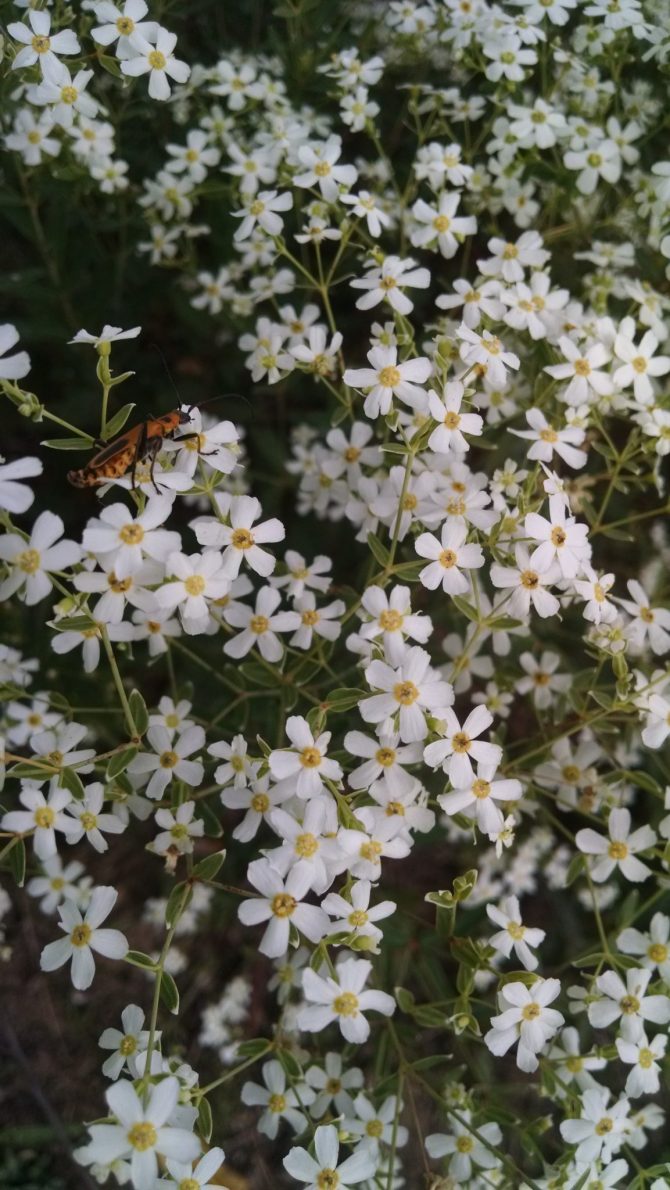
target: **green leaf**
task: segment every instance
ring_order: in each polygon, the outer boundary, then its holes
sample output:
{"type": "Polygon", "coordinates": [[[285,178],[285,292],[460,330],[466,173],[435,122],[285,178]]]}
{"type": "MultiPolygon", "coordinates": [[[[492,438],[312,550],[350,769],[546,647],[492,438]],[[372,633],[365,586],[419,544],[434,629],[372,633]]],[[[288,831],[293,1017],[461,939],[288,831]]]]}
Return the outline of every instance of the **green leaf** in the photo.
{"type": "Polygon", "coordinates": [[[213,1122],[211,1106],[206,1098],[202,1098],[199,1102],[198,1107],[198,1117],[196,1127],[199,1136],[207,1143],[210,1141],[213,1129],[213,1122]]]}
{"type": "Polygon", "coordinates": [[[240,1057],[247,1058],[251,1058],[258,1057],[272,1049],[272,1042],[263,1038],[256,1038],[241,1043],[237,1048],[237,1053],[240,1057]]]}
{"type": "Polygon", "coordinates": [[[146,970],[156,971],[157,967],[155,960],[142,952],[131,950],[126,953],[125,960],[131,964],[146,970]]]}
{"type": "Polygon", "coordinates": [[[340,712],[350,709],[358,704],[360,700],[365,697],[365,692],[352,688],[338,688],[326,697],[326,702],[329,710],[340,712]]]}
{"type": "Polygon", "coordinates": [[[302,1078],[302,1069],[299,1063],[290,1051],[284,1050],[279,1050],[277,1056],[281,1064],[289,1077],[297,1080],[302,1078]]]}
{"type": "Polygon", "coordinates": [[[125,81],[125,77],[121,70],[118,61],[113,57],[98,52],[97,59],[101,67],[116,78],[125,81]]]}
{"type": "Polygon", "coordinates": [[[421,572],[428,563],[422,562],[410,562],[408,563],[402,563],[393,567],[393,572],[395,576],[402,578],[408,581],[418,581],[421,572]]]}
{"type": "Polygon", "coordinates": [[[253,661],[248,661],[239,666],[239,672],[243,678],[256,685],[268,688],[276,687],[279,684],[277,678],[271,673],[258,663],[253,661]]]}
{"type": "Polygon", "coordinates": [[[40,766],[26,762],[24,763],[18,763],[8,770],[7,775],[15,778],[38,779],[44,780],[46,774],[53,776],[56,770],[48,766],[46,763],[40,766]]]}
{"type": "Polygon", "coordinates": [[[87,450],[91,450],[94,440],[90,438],[78,437],[42,440],[40,445],[51,449],[64,451],[87,450]]]}
{"type": "Polygon", "coordinates": [[[415,1006],[415,996],[407,989],[400,986],[394,988],[395,999],[401,1011],[408,1014],[412,1014],[415,1006]]]}
{"type": "Polygon", "coordinates": [[[446,1015],[443,1009],[434,1008],[431,1006],[418,1006],[414,1010],[412,1014],[416,1022],[428,1028],[436,1027],[440,1028],[446,1026],[446,1015]]]}
{"type": "Polygon", "coordinates": [[[367,538],[368,545],[375,559],[381,566],[386,567],[388,563],[390,556],[389,552],[383,545],[379,538],[374,533],[368,533],[367,538]]]}
{"type": "Polygon", "coordinates": [[[460,612],[466,616],[470,620],[474,622],[479,622],[480,618],[480,615],[476,608],[469,604],[466,600],[459,596],[453,596],[452,601],[460,612]]]}
{"type": "Polygon", "coordinates": [[[179,1013],[179,994],[177,986],[171,974],[163,969],[160,988],[160,998],[171,1013],[175,1015],[179,1013]]]}
{"type": "Polygon", "coordinates": [[[67,767],[60,772],[59,785],[69,791],[76,800],[83,800],[85,797],[85,788],[77,772],[71,768],[67,767]]]}
{"type": "Polygon", "coordinates": [[[90,615],[76,615],[72,616],[66,616],[54,621],[50,621],[50,625],[57,631],[61,632],[68,631],[82,632],[91,629],[94,623],[90,615]]]}
{"type": "Polygon", "coordinates": [[[389,443],[382,446],[381,448],[383,452],[405,457],[408,454],[408,450],[404,445],[395,443],[389,443]]]}
{"type": "Polygon", "coordinates": [[[165,922],[168,929],[172,928],[190,902],[193,894],[191,887],[187,886],[184,881],[174,886],[168,897],[165,912],[165,922]]]}
{"type": "Polygon", "coordinates": [[[217,838],[223,834],[223,828],[213,809],[209,806],[207,802],[203,801],[198,805],[198,813],[205,824],[205,836],[217,838]]]}
{"type": "Polygon", "coordinates": [[[105,438],[113,438],[120,433],[127,421],[131,413],[136,407],[134,403],[128,403],[118,410],[116,414],[106,423],[105,434],[105,438]]]}
{"type": "Polygon", "coordinates": [[[24,840],[18,837],[8,852],[8,859],[9,869],[15,882],[18,887],[23,887],[25,879],[26,869],[26,849],[24,840]]]}
{"type": "Polygon", "coordinates": [[[192,876],[195,879],[206,881],[214,879],[218,873],[226,857],[226,851],[222,850],[206,857],[197,863],[193,869],[192,876]]]}
{"type": "Polygon", "coordinates": [[[106,772],[106,779],[110,781],[119,776],[128,766],[137,754],[139,750],[136,745],[130,745],[127,749],[110,758],[106,772]]]}
{"type": "Polygon", "coordinates": [[[149,716],[145,701],[139,690],[133,689],[130,694],[128,700],[131,713],[139,735],[143,736],[146,732],[149,725],[149,716]]]}

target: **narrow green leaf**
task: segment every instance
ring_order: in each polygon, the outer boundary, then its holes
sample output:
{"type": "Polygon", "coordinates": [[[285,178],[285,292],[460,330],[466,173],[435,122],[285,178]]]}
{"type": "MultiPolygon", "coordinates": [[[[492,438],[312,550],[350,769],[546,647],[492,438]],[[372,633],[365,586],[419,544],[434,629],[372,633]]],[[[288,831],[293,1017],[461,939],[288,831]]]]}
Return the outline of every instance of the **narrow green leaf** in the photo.
{"type": "Polygon", "coordinates": [[[160,989],[160,995],[161,999],[170,1012],[175,1015],[179,1013],[179,994],[177,986],[173,978],[169,972],[163,970],[160,989]]]}
{"type": "Polygon", "coordinates": [[[8,861],[10,870],[14,880],[18,887],[23,887],[25,879],[26,869],[26,849],[24,839],[18,838],[8,852],[8,861]]]}
{"type": "Polygon", "coordinates": [[[125,750],[110,758],[106,772],[106,779],[110,781],[119,776],[128,766],[137,754],[139,749],[136,745],[131,745],[125,750]]]}
{"type": "Polygon", "coordinates": [[[381,566],[385,567],[388,563],[390,555],[387,549],[383,545],[379,538],[374,533],[368,533],[367,538],[368,545],[375,559],[381,566]]]}
{"type": "Polygon", "coordinates": [[[223,828],[213,809],[209,806],[207,802],[203,801],[198,805],[198,813],[205,823],[205,836],[217,838],[223,834],[223,828]]]}
{"type": "Polygon", "coordinates": [[[71,768],[67,767],[60,772],[59,785],[69,791],[76,800],[83,800],[85,797],[85,788],[81,779],[76,771],[71,768]]]}
{"type": "Polygon", "coordinates": [[[156,971],[156,962],[149,956],[140,951],[129,950],[124,960],[135,966],[152,971],[156,971]]]}
{"type": "Polygon", "coordinates": [[[111,439],[118,435],[125,425],[131,413],[136,407],[134,403],[128,403],[118,410],[116,414],[106,423],[105,432],[105,437],[111,439]]]}
{"type": "Polygon", "coordinates": [[[213,1122],[211,1106],[206,1098],[200,1100],[198,1107],[198,1117],[196,1126],[199,1136],[207,1143],[210,1141],[213,1129],[213,1122]]]}
{"type": "Polygon", "coordinates": [[[149,716],[145,701],[139,690],[133,689],[130,694],[128,700],[131,713],[139,735],[144,735],[149,725],[149,716]]]}
{"type": "Polygon", "coordinates": [[[93,445],[93,439],[82,437],[71,437],[65,438],[42,440],[40,445],[51,449],[65,451],[86,450],[90,451],[93,445]]]}
{"type": "Polygon", "coordinates": [[[226,851],[222,850],[206,857],[197,863],[193,870],[192,876],[196,879],[206,881],[214,879],[218,873],[226,857],[226,851]]]}
{"type": "Polygon", "coordinates": [[[186,884],[183,882],[174,886],[168,897],[165,912],[165,918],[166,926],[170,929],[177,921],[192,899],[192,888],[187,888],[186,884]]]}

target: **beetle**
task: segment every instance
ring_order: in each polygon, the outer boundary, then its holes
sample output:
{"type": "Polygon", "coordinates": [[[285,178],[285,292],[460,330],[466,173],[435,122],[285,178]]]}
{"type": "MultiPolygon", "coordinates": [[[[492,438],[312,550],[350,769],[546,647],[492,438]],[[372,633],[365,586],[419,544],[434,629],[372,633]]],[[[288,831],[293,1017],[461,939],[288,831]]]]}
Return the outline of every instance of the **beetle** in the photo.
{"type": "MultiPolygon", "coordinates": [[[[157,489],[153,473],[155,460],[165,439],[172,438],[180,427],[190,422],[192,411],[200,406],[193,405],[186,408],[179,408],[155,418],[151,417],[125,431],[110,442],[105,443],[102,447],[82,469],[69,471],[67,477],[70,483],[79,488],[86,488],[124,476],[131,469],[132,485],[134,489],[136,469],[139,462],[149,459],[151,479],[157,489]]],[[[197,437],[197,434],[184,434],[183,439],[197,437]]]]}

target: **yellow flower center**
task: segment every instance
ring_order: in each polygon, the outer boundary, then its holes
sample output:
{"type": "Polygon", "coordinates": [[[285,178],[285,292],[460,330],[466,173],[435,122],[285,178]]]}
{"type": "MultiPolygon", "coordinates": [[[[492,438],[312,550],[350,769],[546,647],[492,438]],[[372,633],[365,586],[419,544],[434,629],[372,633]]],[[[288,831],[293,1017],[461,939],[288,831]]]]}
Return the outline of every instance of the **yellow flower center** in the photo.
{"type": "Polygon", "coordinates": [[[516,941],[521,940],[524,936],[525,932],[525,928],[517,922],[510,922],[507,926],[507,931],[512,938],[516,941]]]}
{"type": "Polygon", "coordinates": [[[317,839],[312,833],[306,833],[296,837],[295,848],[295,853],[304,858],[310,858],[319,850],[319,844],[317,839]]]}
{"type": "Polygon", "coordinates": [[[308,768],[315,768],[320,765],[322,758],[321,754],[318,749],[313,746],[308,746],[301,750],[299,757],[301,766],[308,768]]]}
{"type": "Polygon", "coordinates": [[[348,917],[349,924],[355,929],[361,928],[368,922],[368,914],[362,910],[354,910],[348,917]]]}
{"type": "Polygon", "coordinates": [[[442,214],[437,216],[433,221],[433,226],[439,234],[443,234],[449,229],[451,221],[447,216],[442,214]]]}
{"type": "Polygon", "coordinates": [[[541,440],[550,443],[555,443],[558,439],[558,435],[556,431],[550,428],[541,429],[539,436],[541,440]]]}
{"type": "Polygon", "coordinates": [[[393,609],[383,610],[379,617],[379,625],[385,631],[397,631],[402,627],[404,618],[397,610],[393,609]]]}
{"type": "Polygon", "coordinates": [[[294,912],[297,906],[296,900],[289,893],[280,893],[275,896],[271,903],[272,914],[280,918],[290,917],[294,912]]]}
{"type": "Polygon", "coordinates": [[[524,1020],[535,1020],[540,1014],[541,1010],[540,1005],[534,1002],[531,1002],[523,1007],[521,1014],[524,1020]]]}
{"type": "Polygon", "coordinates": [[[460,754],[469,752],[471,747],[472,740],[465,732],[461,731],[454,734],[452,738],[452,746],[454,752],[460,754]]]}
{"type": "Polygon", "coordinates": [[[631,361],[633,369],[639,374],[646,372],[647,368],[647,362],[646,358],[641,356],[637,356],[631,361]]]}
{"type": "Polygon", "coordinates": [[[47,36],[34,35],[32,39],[31,44],[33,50],[39,54],[43,54],[49,51],[50,47],[50,38],[47,36]]]}
{"type": "Polygon", "coordinates": [[[665,962],[668,956],[668,947],[660,943],[654,943],[647,949],[647,956],[653,963],[658,964],[665,962]]]}
{"type": "Polygon", "coordinates": [[[457,1138],[456,1147],[457,1151],[461,1153],[467,1153],[471,1152],[474,1146],[474,1143],[471,1137],[462,1135],[457,1138]]]}
{"type": "Polygon", "coordinates": [[[557,548],[563,547],[567,539],[566,531],[558,525],[552,529],[551,536],[551,543],[557,548]]]}
{"type": "Polygon", "coordinates": [[[614,1125],[612,1119],[608,1117],[604,1117],[595,1125],[595,1133],[600,1136],[605,1135],[612,1131],[614,1125]]]}
{"type": "Polygon", "coordinates": [[[525,588],[531,590],[536,589],[539,584],[539,577],[537,573],[531,570],[526,570],[521,572],[520,577],[521,585],[525,588]]]}
{"type": "Polygon", "coordinates": [[[383,767],[389,767],[394,764],[396,757],[396,752],[394,749],[387,747],[381,747],[375,754],[376,761],[383,767]]]}
{"type": "Polygon", "coordinates": [[[321,178],[329,176],[331,172],[331,165],[327,162],[323,161],[317,163],[314,170],[315,175],[321,178]]]}
{"type": "Polygon", "coordinates": [[[333,1009],[338,1015],[348,1017],[356,1016],[358,1012],[358,999],[356,995],[350,992],[343,992],[333,1000],[333,1009]]]}
{"type": "Polygon", "coordinates": [[[175,840],[180,840],[188,837],[188,826],[183,823],[175,823],[170,829],[170,834],[175,840]]]}
{"type": "Polygon", "coordinates": [[[407,706],[412,705],[419,696],[419,691],[414,683],[410,681],[405,681],[396,684],[393,689],[393,694],[396,701],[402,705],[407,706]]]}
{"type": "Polygon", "coordinates": [[[367,1135],[373,1138],[381,1138],[383,1131],[383,1122],[378,1119],[374,1119],[367,1122],[365,1130],[367,1135]]]}
{"type": "Polygon", "coordinates": [[[88,945],[92,932],[92,928],[85,922],[74,927],[70,935],[70,939],[73,946],[80,948],[88,945]]]}
{"type": "Polygon", "coordinates": [[[378,375],[378,381],[383,387],[392,388],[396,387],[401,381],[401,374],[397,367],[390,365],[381,369],[378,375]]]}
{"type": "Polygon", "coordinates": [[[458,560],[456,552],[450,549],[441,550],[438,560],[441,566],[446,569],[449,569],[455,566],[458,560]]]}
{"type": "Polygon", "coordinates": [[[640,1005],[639,999],[631,994],[624,996],[620,1002],[620,1006],[624,1015],[634,1015],[639,1011],[640,1005]]]}
{"type": "Polygon", "coordinates": [[[97,816],[90,812],[85,812],[80,815],[80,823],[84,830],[87,831],[93,830],[97,825],[97,816]]]}
{"type": "Polygon", "coordinates": [[[41,134],[37,128],[28,132],[27,137],[28,142],[32,144],[39,144],[42,138],[41,134]]]}
{"type": "Polygon", "coordinates": [[[166,58],[159,50],[152,50],[148,56],[148,61],[151,68],[155,70],[164,70],[166,65],[166,58]]]}
{"type": "Polygon", "coordinates": [[[638,1060],[639,1065],[644,1069],[650,1069],[654,1062],[654,1053],[648,1048],[644,1048],[639,1051],[638,1060]]]}
{"type": "Polygon", "coordinates": [[[178,1190],[201,1190],[201,1183],[193,1178],[188,1177],[181,1180],[178,1185],[178,1190]]]}
{"type": "Polygon", "coordinates": [[[133,545],[140,543],[143,539],[144,535],[144,529],[139,523],[129,523],[120,530],[119,537],[124,544],[133,545]]]}
{"type": "Polygon", "coordinates": [[[192,597],[196,597],[201,596],[205,589],[206,585],[205,579],[199,574],[188,576],[184,582],[184,587],[188,595],[192,597]]]}
{"type": "Polygon", "coordinates": [[[55,877],[50,880],[50,886],[53,891],[60,891],[65,885],[65,880],[61,877],[55,877]]]}
{"type": "Polygon", "coordinates": [[[628,848],[626,844],[620,841],[612,841],[608,848],[608,853],[611,858],[617,861],[625,859],[628,854],[628,848]]]}
{"type": "Polygon", "coordinates": [[[320,617],[318,612],[312,609],[308,609],[302,613],[302,623],[308,627],[312,627],[318,623],[320,617]]]}
{"type": "Polygon", "coordinates": [[[108,575],[108,585],[111,591],[115,593],[124,593],[132,587],[132,578],[128,578],[121,580],[118,579],[113,571],[108,575]]]}
{"type": "Polygon", "coordinates": [[[171,750],[167,750],[161,754],[159,760],[160,766],[166,769],[172,769],[178,764],[179,760],[177,753],[171,750]]]}
{"type": "Polygon", "coordinates": [[[583,1065],[583,1059],[579,1056],[572,1055],[567,1058],[565,1065],[568,1071],[575,1074],[581,1072],[583,1065]]]}
{"type": "Polygon", "coordinates": [[[334,1077],[328,1079],[326,1083],[326,1090],[333,1096],[339,1093],[343,1087],[340,1079],[334,1077]]]}
{"type": "Polygon", "coordinates": [[[27,574],[34,574],[39,570],[40,564],[40,553],[32,547],[19,553],[16,558],[16,562],[20,569],[27,574]]]}
{"type": "Polygon", "coordinates": [[[46,806],[38,808],[34,813],[34,820],[37,828],[43,829],[47,829],[51,828],[55,819],[55,812],[50,806],[46,806]]]}
{"type": "Polygon", "coordinates": [[[567,765],[562,768],[562,775],[565,781],[571,783],[575,783],[580,779],[581,771],[577,765],[571,764],[573,765],[567,765]]]}
{"type": "Polygon", "coordinates": [[[119,33],[124,36],[130,35],[134,30],[135,26],[134,22],[130,17],[122,16],[116,20],[116,27],[119,33]]]}
{"type": "Polygon", "coordinates": [[[231,543],[234,548],[242,550],[246,550],[250,548],[254,545],[254,538],[251,532],[247,529],[239,528],[232,533],[231,539],[231,543]]]}
{"type": "Polygon", "coordinates": [[[606,597],[606,593],[602,587],[599,583],[595,583],[593,590],[593,597],[597,602],[601,602],[605,601],[606,597]]]}
{"type": "Polygon", "coordinates": [[[122,1040],[119,1046],[119,1052],[126,1057],[131,1055],[136,1051],[137,1045],[137,1041],[135,1037],[131,1035],[125,1035],[122,1040]]]}
{"type": "Polygon", "coordinates": [[[250,804],[252,810],[260,814],[266,813],[270,806],[270,800],[266,793],[257,793],[252,798],[250,804]]]}
{"type": "Polygon", "coordinates": [[[387,277],[382,277],[379,283],[379,287],[383,290],[389,291],[397,286],[397,282],[395,278],[391,276],[385,276],[387,277]]]}
{"type": "Polygon", "coordinates": [[[154,1125],[147,1121],[136,1123],[127,1134],[127,1139],[132,1148],[140,1152],[144,1152],[154,1147],[157,1141],[157,1131],[154,1125]]]}
{"type": "Polygon", "coordinates": [[[271,1095],[268,1101],[268,1107],[271,1112],[278,1114],[282,1113],[286,1107],[286,1100],[285,1096],[277,1093],[271,1095]]]}
{"type": "Polygon", "coordinates": [[[640,617],[644,622],[648,623],[652,623],[654,619],[654,614],[651,608],[647,607],[641,607],[639,613],[640,617]]]}
{"type": "Polygon", "coordinates": [[[361,454],[361,450],[353,446],[349,446],[344,452],[344,456],[345,460],[349,463],[353,463],[357,461],[361,454]]]}
{"type": "Polygon", "coordinates": [[[574,370],[576,375],[585,377],[589,375],[591,371],[590,365],[586,359],[581,358],[574,361],[574,370]]]}
{"type": "Polygon", "coordinates": [[[451,430],[457,429],[460,423],[461,419],[460,415],[453,411],[448,411],[443,420],[444,425],[451,430]]]}
{"type": "Polygon", "coordinates": [[[269,627],[269,622],[268,618],[262,615],[256,615],[249,621],[249,627],[252,632],[257,635],[261,635],[268,631],[269,627]]]}
{"type": "Polygon", "coordinates": [[[77,99],[78,95],[78,92],[76,88],[72,86],[66,86],[61,89],[61,102],[62,102],[68,105],[73,105],[77,99]]]}
{"type": "Polygon", "coordinates": [[[464,499],[455,497],[447,502],[447,514],[455,516],[462,516],[466,510],[466,503],[464,499]]]}
{"type": "Polygon", "coordinates": [[[502,256],[504,260],[516,259],[519,255],[519,251],[517,246],[511,243],[506,243],[502,256]]]}
{"type": "Polygon", "coordinates": [[[339,1175],[336,1170],[329,1168],[321,1170],[318,1174],[316,1184],[318,1190],[336,1190],[340,1183],[339,1175]]]}
{"type": "Polygon", "coordinates": [[[387,817],[399,816],[404,818],[405,812],[405,808],[401,802],[396,801],[392,801],[387,804],[385,812],[387,817]]]}
{"type": "Polygon", "coordinates": [[[490,796],[491,787],[491,783],[481,778],[477,778],[473,783],[472,790],[473,795],[478,799],[484,799],[490,796]]]}

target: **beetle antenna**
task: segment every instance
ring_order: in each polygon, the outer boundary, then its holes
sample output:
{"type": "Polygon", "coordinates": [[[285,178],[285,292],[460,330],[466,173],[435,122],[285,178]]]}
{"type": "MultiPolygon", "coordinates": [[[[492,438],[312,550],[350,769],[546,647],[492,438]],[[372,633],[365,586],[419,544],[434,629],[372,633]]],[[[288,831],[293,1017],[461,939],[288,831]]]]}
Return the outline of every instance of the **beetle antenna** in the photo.
{"type": "Polygon", "coordinates": [[[173,390],[177,398],[180,407],[182,404],[182,398],[177,387],[164,354],[158,343],[153,342],[148,345],[157,352],[163,365],[166,375],[173,390]]]}

